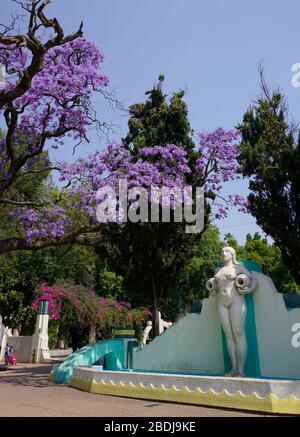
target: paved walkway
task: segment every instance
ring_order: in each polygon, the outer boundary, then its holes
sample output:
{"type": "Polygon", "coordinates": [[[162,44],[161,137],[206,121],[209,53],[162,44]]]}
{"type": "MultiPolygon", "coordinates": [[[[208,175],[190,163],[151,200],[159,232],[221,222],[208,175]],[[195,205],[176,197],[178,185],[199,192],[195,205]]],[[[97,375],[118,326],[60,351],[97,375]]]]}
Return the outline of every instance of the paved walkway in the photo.
{"type": "Polygon", "coordinates": [[[48,380],[51,369],[51,365],[41,365],[20,364],[14,369],[0,372],[0,416],[4,417],[9,416],[28,416],[32,417],[47,416],[57,417],[62,416],[76,416],[85,417],[89,416],[104,417],[128,417],[132,416],[147,417],[189,417],[226,416],[254,416],[254,414],[234,411],[159,402],[90,394],[67,386],[54,384],[48,380]]]}

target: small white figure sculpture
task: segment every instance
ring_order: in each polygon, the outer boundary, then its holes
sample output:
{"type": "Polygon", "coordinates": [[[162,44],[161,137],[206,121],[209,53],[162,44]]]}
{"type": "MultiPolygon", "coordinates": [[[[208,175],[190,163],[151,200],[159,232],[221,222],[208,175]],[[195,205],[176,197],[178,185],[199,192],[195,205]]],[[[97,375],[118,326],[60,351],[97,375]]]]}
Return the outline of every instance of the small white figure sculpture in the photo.
{"type": "Polygon", "coordinates": [[[152,322],[148,320],[146,328],[144,329],[141,341],[140,347],[144,347],[142,346],[146,345],[147,339],[149,338],[149,334],[152,329],[152,322]]]}
{"type": "Polygon", "coordinates": [[[6,73],[5,66],[2,64],[0,64],[0,88],[4,86],[6,83],[6,73]]]}
{"type": "MultiPolygon", "coordinates": [[[[140,348],[142,348],[145,344],[146,346],[147,341],[149,338],[150,331],[152,330],[152,321],[148,321],[147,324],[147,325],[143,332],[142,338],[140,344],[140,348]]],[[[159,335],[163,333],[165,329],[167,329],[172,326],[172,324],[174,323],[165,321],[161,318],[161,314],[159,311],[159,335]]]]}
{"type": "Polygon", "coordinates": [[[159,312],[159,335],[163,333],[165,329],[167,329],[172,326],[172,322],[168,322],[162,319],[161,316],[161,312],[159,312]]]}
{"type": "Polygon", "coordinates": [[[247,344],[245,332],[246,308],[245,295],[254,291],[258,285],[256,278],[236,260],[236,251],[231,247],[224,247],[221,252],[221,256],[224,266],[216,271],[214,278],[208,280],[206,286],[211,295],[217,295],[218,303],[218,309],[222,326],[226,336],[228,352],[231,360],[232,368],[226,376],[244,376],[244,368],[247,351],[247,344]]]}

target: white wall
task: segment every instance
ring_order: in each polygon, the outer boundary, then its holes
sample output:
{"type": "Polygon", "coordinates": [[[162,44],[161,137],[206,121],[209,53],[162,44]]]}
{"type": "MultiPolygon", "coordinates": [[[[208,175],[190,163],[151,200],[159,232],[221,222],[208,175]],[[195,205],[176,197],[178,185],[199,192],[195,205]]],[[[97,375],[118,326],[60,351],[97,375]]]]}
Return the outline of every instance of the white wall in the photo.
{"type": "Polygon", "coordinates": [[[217,308],[217,298],[212,296],[207,299],[204,299],[201,314],[190,314],[184,317],[149,344],[139,351],[134,351],[133,356],[133,365],[134,369],[149,370],[192,372],[211,374],[224,374],[224,369],[223,348],[222,344],[221,329],[217,308]]]}
{"type": "Polygon", "coordinates": [[[258,345],[261,372],[262,376],[289,377],[295,377],[300,378],[300,347],[294,348],[291,341],[293,336],[292,327],[295,323],[300,323],[300,309],[293,309],[289,312],[285,305],[282,294],[278,293],[271,279],[265,275],[254,272],[259,282],[259,288],[253,293],[258,345]]]}
{"type": "Polygon", "coordinates": [[[10,336],[8,337],[7,338],[7,342],[11,344],[13,348],[12,354],[16,356],[17,360],[17,362],[26,363],[31,362],[32,356],[32,336],[10,336]]]}
{"type": "Polygon", "coordinates": [[[12,333],[10,329],[1,324],[0,327],[1,334],[0,336],[1,340],[0,345],[1,350],[0,351],[0,361],[4,360],[5,349],[7,337],[12,335],[12,333]]]}

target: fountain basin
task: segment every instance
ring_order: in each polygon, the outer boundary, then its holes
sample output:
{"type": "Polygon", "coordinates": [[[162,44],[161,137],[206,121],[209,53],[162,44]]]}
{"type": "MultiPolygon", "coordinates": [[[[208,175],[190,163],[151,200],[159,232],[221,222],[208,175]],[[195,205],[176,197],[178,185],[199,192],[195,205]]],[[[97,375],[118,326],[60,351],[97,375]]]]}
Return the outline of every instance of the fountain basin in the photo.
{"type": "Polygon", "coordinates": [[[300,414],[300,380],[269,379],[265,378],[245,378],[184,374],[134,371],[115,371],[97,370],[91,367],[76,367],[70,385],[75,388],[92,393],[160,401],[164,401],[245,410],[257,411],[269,413],[300,414]]]}

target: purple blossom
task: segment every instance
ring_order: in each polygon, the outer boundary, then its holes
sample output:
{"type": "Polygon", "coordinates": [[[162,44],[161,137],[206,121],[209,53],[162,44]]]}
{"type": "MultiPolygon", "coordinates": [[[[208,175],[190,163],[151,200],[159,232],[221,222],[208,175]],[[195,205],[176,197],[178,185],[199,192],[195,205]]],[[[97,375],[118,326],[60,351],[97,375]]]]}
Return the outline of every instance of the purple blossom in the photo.
{"type": "MultiPolygon", "coordinates": [[[[188,161],[186,151],[174,144],[160,145],[142,148],[135,156],[121,144],[113,142],[104,150],[98,150],[85,159],[80,159],[72,164],[64,162],[58,164],[60,182],[64,182],[64,201],[59,204],[48,200],[43,207],[30,208],[26,207],[11,207],[8,220],[29,243],[39,240],[59,240],[78,225],[96,223],[96,206],[105,199],[97,197],[98,190],[105,186],[112,187],[120,198],[119,183],[121,179],[126,179],[128,189],[138,187],[146,190],[149,201],[163,203],[163,198],[152,196],[152,188],[179,188],[183,194],[187,177],[192,171],[188,161]]],[[[40,143],[43,136],[48,146],[54,148],[63,146],[66,136],[78,142],[86,139],[87,132],[93,122],[94,116],[91,105],[91,99],[94,92],[102,91],[109,83],[108,77],[99,71],[104,58],[102,52],[92,43],[83,38],[78,39],[54,48],[46,53],[44,68],[34,77],[31,88],[23,95],[14,101],[15,108],[20,111],[18,126],[13,135],[14,153],[19,158],[23,157],[25,142],[27,158],[22,170],[31,170],[37,166],[50,167],[52,163],[40,143]]],[[[237,156],[239,152],[237,131],[226,131],[221,127],[210,133],[200,132],[199,157],[196,163],[196,170],[200,173],[204,190],[218,194],[226,182],[238,179],[238,169],[237,156]]],[[[6,65],[7,80],[6,89],[12,89],[18,80],[20,73],[31,63],[31,54],[25,47],[12,47],[9,51],[6,46],[0,44],[0,63],[6,65]]],[[[5,139],[0,137],[0,179],[5,183],[12,179],[5,139]]],[[[234,193],[228,200],[241,211],[247,212],[246,200],[234,193]]],[[[220,203],[216,218],[224,218],[228,213],[228,206],[220,203]]],[[[174,207],[176,199],[172,198],[170,207],[174,207]]],[[[122,219],[120,210],[119,221],[122,219]]]]}
{"type": "MultiPolygon", "coordinates": [[[[45,56],[44,67],[33,79],[30,89],[23,95],[14,101],[15,109],[20,110],[19,122],[13,136],[14,154],[22,157],[24,141],[27,145],[26,153],[33,154],[40,153],[40,141],[45,135],[48,146],[56,148],[64,144],[64,137],[70,136],[76,141],[85,140],[88,128],[92,125],[94,117],[91,101],[92,93],[97,92],[108,86],[109,79],[99,71],[104,58],[103,54],[96,45],[81,37],[65,44],[54,48],[48,51],[45,56]]],[[[13,89],[18,81],[23,71],[31,62],[31,54],[26,47],[17,47],[0,44],[0,64],[6,65],[7,83],[4,89],[13,89]]],[[[0,174],[7,161],[5,145],[1,139],[0,146],[0,174]]],[[[5,106],[0,112],[3,113],[5,106]]]]}

